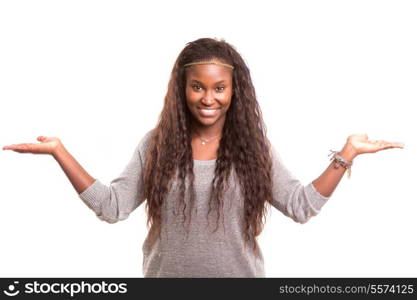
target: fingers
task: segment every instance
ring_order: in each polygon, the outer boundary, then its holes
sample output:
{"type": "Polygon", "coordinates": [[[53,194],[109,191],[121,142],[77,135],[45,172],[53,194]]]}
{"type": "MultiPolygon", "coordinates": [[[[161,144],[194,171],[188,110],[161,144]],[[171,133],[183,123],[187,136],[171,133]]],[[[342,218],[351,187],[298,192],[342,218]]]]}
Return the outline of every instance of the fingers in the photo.
{"type": "Polygon", "coordinates": [[[13,149],[13,151],[20,153],[30,153],[30,152],[23,150],[13,149]]]}
{"type": "Polygon", "coordinates": [[[42,142],[46,142],[50,139],[48,137],[42,136],[38,136],[37,139],[38,141],[42,142]]]}
{"type": "Polygon", "coordinates": [[[390,142],[383,140],[368,140],[368,142],[373,144],[380,145],[389,145],[391,146],[403,148],[404,147],[404,143],[396,142],[390,142]]]}
{"type": "Polygon", "coordinates": [[[21,153],[40,153],[42,152],[39,147],[40,144],[28,143],[22,143],[20,144],[16,144],[8,145],[3,147],[3,150],[10,150],[15,151],[21,153]]]}
{"type": "Polygon", "coordinates": [[[378,141],[381,146],[393,148],[404,148],[404,144],[403,143],[395,142],[390,142],[382,140],[380,141],[378,141]]]}
{"type": "Polygon", "coordinates": [[[382,140],[376,140],[371,142],[380,148],[380,150],[383,150],[393,148],[404,148],[404,143],[396,142],[390,142],[382,140]]]}
{"type": "Polygon", "coordinates": [[[38,141],[43,142],[49,142],[55,140],[53,139],[57,139],[54,137],[38,136],[37,139],[38,141]]]}
{"type": "Polygon", "coordinates": [[[25,143],[23,144],[13,144],[8,146],[4,146],[3,149],[4,150],[11,150],[22,153],[24,152],[28,152],[32,150],[32,146],[29,144],[25,143]]]}
{"type": "Polygon", "coordinates": [[[404,143],[396,142],[392,142],[391,145],[395,148],[404,148],[405,146],[405,144],[404,143]]]}
{"type": "Polygon", "coordinates": [[[350,138],[365,138],[363,139],[368,140],[368,135],[366,134],[353,134],[348,137],[350,138]]]}
{"type": "MultiPolygon", "coordinates": [[[[2,150],[12,150],[20,153],[34,150],[33,147],[33,146],[37,144],[23,143],[19,143],[21,144],[15,144],[3,146],[2,150]]],[[[48,139],[47,137],[43,136],[38,136],[37,139],[38,141],[43,142],[47,141],[48,139]]]]}
{"type": "Polygon", "coordinates": [[[6,150],[14,150],[14,147],[17,145],[13,144],[11,145],[3,146],[3,148],[1,149],[6,150]]]}
{"type": "Polygon", "coordinates": [[[393,142],[385,142],[383,145],[384,149],[393,148],[404,148],[404,144],[403,143],[393,142]]]}

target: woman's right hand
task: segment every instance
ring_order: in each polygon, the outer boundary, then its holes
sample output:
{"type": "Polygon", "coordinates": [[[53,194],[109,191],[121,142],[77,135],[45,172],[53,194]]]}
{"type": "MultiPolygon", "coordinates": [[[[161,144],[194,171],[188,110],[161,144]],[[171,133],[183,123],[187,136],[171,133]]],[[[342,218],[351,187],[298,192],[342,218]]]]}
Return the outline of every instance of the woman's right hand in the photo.
{"type": "Polygon", "coordinates": [[[59,164],[65,173],[78,194],[81,193],[94,183],[95,179],[89,175],[75,159],[66,149],[61,142],[59,138],[55,137],[50,137],[40,136],[36,139],[41,143],[30,143],[14,144],[3,147],[3,150],[11,150],[22,153],[45,154],[51,154],[59,164]]]}
{"type": "Polygon", "coordinates": [[[36,139],[42,143],[25,143],[8,145],[3,147],[3,150],[10,150],[21,153],[44,154],[49,154],[54,155],[58,148],[62,146],[60,139],[56,137],[50,137],[40,136],[36,139]]]}

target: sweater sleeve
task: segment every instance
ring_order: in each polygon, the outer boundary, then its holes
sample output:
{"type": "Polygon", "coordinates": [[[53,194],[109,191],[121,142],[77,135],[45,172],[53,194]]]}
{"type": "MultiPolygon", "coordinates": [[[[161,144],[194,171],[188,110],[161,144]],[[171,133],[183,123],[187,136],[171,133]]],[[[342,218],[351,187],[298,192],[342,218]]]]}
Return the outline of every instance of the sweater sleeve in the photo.
{"type": "Polygon", "coordinates": [[[88,207],[94,211],[98,218],[109,223],[114,223],[126,219],[133,210],[134,210],[144,201],[142,172],[144,167],[144,157],[145,139],[149,136],[149,132],[139,143],[136,147],[130,160],[120,175],[111,181],[109,185],[103,184],[100,180],[96,179],[93,184],[78,195],[81,199],[88,207]]]}
{"type": "Polygon", "coordinates": [[[272,145],[272,158],[273,200],[271,204],[285,215],[302,224],[307,222],[311,217],[317,215],[322,207],[330,197],[326,197],[320,194],[315,188],[312,182],[305,186],[285,167],[280,156],[274,147],[272,145]]]}

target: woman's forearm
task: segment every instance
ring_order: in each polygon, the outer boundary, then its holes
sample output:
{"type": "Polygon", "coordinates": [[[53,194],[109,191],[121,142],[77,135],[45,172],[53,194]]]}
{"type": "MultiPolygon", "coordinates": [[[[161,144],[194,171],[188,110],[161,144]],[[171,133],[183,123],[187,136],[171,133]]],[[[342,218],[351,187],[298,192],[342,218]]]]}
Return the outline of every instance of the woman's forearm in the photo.
{"type": "Polygon", "coordinates": [[[61,143],[54,151],[53,156],[59,164],[69,180],[79,195],[81,193],[91,185],[94,183],[95,179],[88,174],[83,168],[75,159],[66,149],[61,143]]]}
{"type": "MultiPolygon", "coordinates": [[[[328,197],[332,194],[335,189],[343,176],[346,170],[339,165],[337,169],[333,166],[335,166],[335,162],[332,162],[322,174],[316,179],[312,182],[317,191],[323,196],[328,197]]],[[[350,162],[353,160],[356,155],[354,149],[348,144],[346,144],[339,154],[341,156],[347,161],[350,162]]]]}

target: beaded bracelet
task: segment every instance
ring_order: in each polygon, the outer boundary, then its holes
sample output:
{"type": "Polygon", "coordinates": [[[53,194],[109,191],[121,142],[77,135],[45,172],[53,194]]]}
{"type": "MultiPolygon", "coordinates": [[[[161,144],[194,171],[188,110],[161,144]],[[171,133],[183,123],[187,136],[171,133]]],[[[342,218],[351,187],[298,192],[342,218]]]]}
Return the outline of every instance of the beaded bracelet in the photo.
{"type": "Polygon", "coordinates": [[[330,150],[330,154],[328,156],[332,155],[333,156],[329,159],[334,162],[335,162],[334,167],[336,169],[340,168],[337,166],[340,166],[347,170],[348,178],[350,178],[351,174],[351,167],[353,163],[354,162],[347,162],[343,157],[338,154],[341,152],[330,150]]]}

